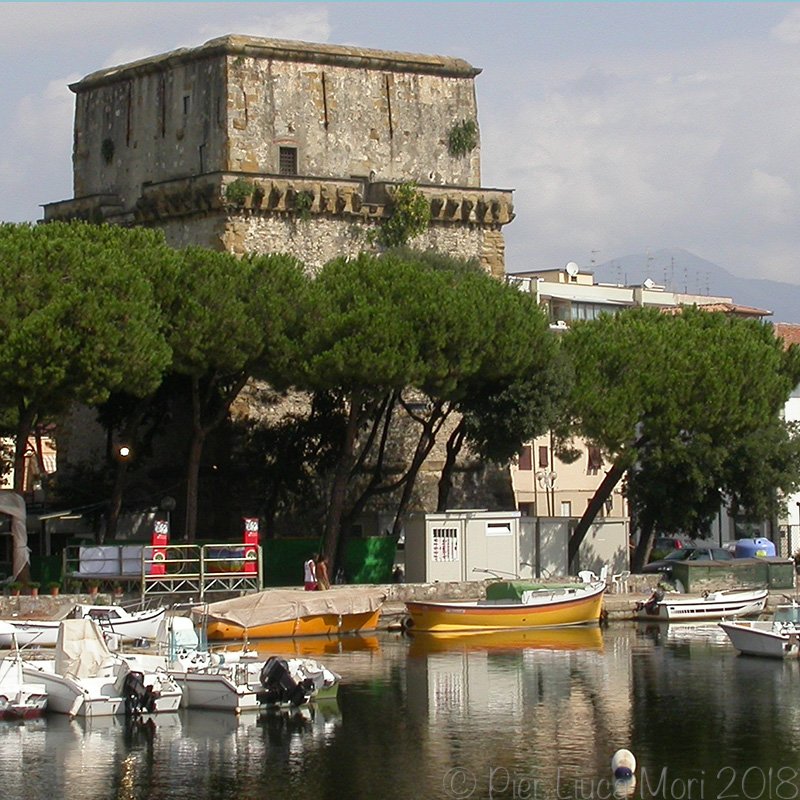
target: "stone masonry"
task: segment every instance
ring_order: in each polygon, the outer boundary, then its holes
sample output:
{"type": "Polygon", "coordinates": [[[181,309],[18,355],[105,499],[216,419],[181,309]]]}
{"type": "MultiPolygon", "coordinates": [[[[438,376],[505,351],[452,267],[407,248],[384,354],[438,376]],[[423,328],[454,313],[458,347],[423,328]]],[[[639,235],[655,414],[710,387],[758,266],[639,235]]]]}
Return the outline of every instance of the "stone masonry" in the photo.
{"type": "MultiPolygon", "coordinates": [[[[475,80],[480,71],[461,59],[231,35],[91,74],[70,86],[76,97],[73,156],[74,198],[45,205],[45,220],[81,219],[161,228],[172,246],[198,245],[239,254],[286,252],[298,257],[312,273],[333,257],[356,254],[369,247],[369,233],[391,214],[393,189],[402,182],[414,181],[431,206],[431,226],[410,244],[465,258],[476,258],[491,275],[505,276],[503,227],[514,218],[511,190],[482,188],[475,80]],[[448,145],[452,130],[465,122],[474,124],[474,146],[454,155],[448,145]],[[249,195],[236,198],[228,188],[236,182],[249,186],[249,195]]],[[[490,477],[483,466],[466,456],[463,465],[464,488],[453,493],[457,502],[496,506],[498,496],[513,500],[507,475],[490,477]]],[[[61,465],[103,458],[103,436],[84,415],[65,427],[58,443],[61,465]]],[[[420,478],[420,505],[435,505],[435,474],[443,459],[440,444],[420,478]]],[[[247,391],[233,409],[234,416],[260,417],[247,391]]]]}
{"type": "Polygon", "coordinates": [[[333,256],[355,254],[364,248],[366,235],[391,213],[391,192],[399,182],[414,181],[430,203],[433,218],[429,231],[411,244],[423,248],[432,247],[455,256],[476,257],[491,274],[504,274],[502,227],[514,218],[511,191],[480,187],[480,142],[467,152],[453,156],[447,143],[453,127],[469,120],[478,132],[474,78],[481,72],[461,59],[227,35],[192,49],[182,49],[91,74],[70,87],[76,94],[74,141],[74,199],[45,205],[45,220],[79,218],[162,227],[173,246],[192,243],[236,253],[286,251],[300,257],[313,271],[333,256]],[[245,200],[229,202],[225,189],[237,179],[246,179],[255,192],[245,200]],[[310,208],[298,214],[297,196],[310,194],[310,208]]]}

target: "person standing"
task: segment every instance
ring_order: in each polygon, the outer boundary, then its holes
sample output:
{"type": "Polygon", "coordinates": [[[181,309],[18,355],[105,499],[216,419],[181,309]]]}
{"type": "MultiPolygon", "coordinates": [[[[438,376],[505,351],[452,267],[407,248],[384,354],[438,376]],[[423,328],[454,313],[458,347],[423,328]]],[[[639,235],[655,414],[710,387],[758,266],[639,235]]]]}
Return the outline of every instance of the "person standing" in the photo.
{"type": "Polygon", "coordinates": [[[313,591],[318,588],[316,568],[316,556],[313,555],[304,562],[304,589],[307,591],[313,591]]]}
{"type": "Polygon", "coordinates": [[[330,583],[328,571],[328,562],[324,554],[320,554],[317,560],[315,573],[317,582],[317,588],[320,590],[325,590],[330,589],[330,583]]]}

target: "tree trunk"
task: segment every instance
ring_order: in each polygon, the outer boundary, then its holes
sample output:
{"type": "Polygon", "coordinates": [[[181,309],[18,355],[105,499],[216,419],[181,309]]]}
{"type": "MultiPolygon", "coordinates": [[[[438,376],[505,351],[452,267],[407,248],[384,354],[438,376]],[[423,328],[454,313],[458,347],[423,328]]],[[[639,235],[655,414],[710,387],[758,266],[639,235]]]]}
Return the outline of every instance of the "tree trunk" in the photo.
{"type": "Polygon", "coordinates": [[[186,501],[184,531],[184,540],[188,543],[194,542],[196,538],[197,526],[199,485],[199,473],[203,447],[206,435],[206,430],[202,423],[202,409],[199,380],[193,377],[191,381],[192,423],[192,434],[187,461],[186,486],[186,501]]]}
{"type": "Polygon", "coordinates": [[[446,455],[445,462],[442,468],[438,484],[437,513],[442,513],[446,510],[453,484],[453,476],[458,455],[461,451],[466,434],[466,427],[463,417],[457,426],[451,434],[446,444],[446,455]]]}
{"type": "Polygon", "coordinates": [[[624,464],[622,458],[618,458],[611,466],[592,498],[569,539],[568,548],[568,563],[570,572],[574,573],[578,566],[576,561],[579,548],[585,537],[592,523],[602,508],[604,503],[611,495],[614,488],[625,474],[627,468],[624,464]]]}
{"type": "Polygon", "coordinates": [[[655,537],[655,528],[651,525],[645,530],[640,527],[640,536],[634,551],[631,561],[631,572],[635,573],[640,572],[643,566],[648,562],[654,541],[655,537]]]}
{"type": "Polygon", "coordinates": [[[128,467],[128,461],[121,461],[117,466],[116,476],[109,503],[109,509],[106,522],[105,531],[101,526],[98,530],[96,540],[98,544],[103,544],[105,538],[113,539],[116,535],[118,519],[120,515],[128,467]]]}
{"type": "Polygon", "coordinates": [[[406,478],[402,493],[396,509],[392,535],[399,536],[402,526],[402,521],[411,499],[418,474],[425,460],[434,446],[438,432],[449,415],[449,411],[442,413],[442,402],[437,402],[430,417],[425,423],[417,444],[406,478]]]}
{"type": "Polygon", "coordinates": [[[328,509],[326,516],[323,543],[323,551],[331,567],[332,574],[336,575],[339,565],[337,558],[338,554],[341,525],[348,485],[352,469],[355,462],[355,446],[357,433],[361,418],[361,398],[358,394],[351,396],[345,435],[342,447],[342,451],[335,470],[328,509]]]}
{"type": "MultiPolygon", "coordinates": [[[[98,544],[102,544],[104,538],[113,539],[116,534],[118,521],[121,511],[122,503],[130,461],[129,458],[117,458],[117,470],[109,504],[109,510],[107,518],[104,537],[101,528],[98,536],[98,544]]],[[[146,398],[139,401],[123,433],[123,440],[127,443],[133,442],[136,438],[136,434],[149,405],[152,399],[146,398]]]]}
{"type": "Polygon", "coordinates": [[[202,428],[193,432],[187,464],[187,479],[184,537],[185,542],[192,543],[196,540],[198,512],[199,480],[199,473],[205,436],[205,432],[202,428]]]}
{"type": "Polygon", "coordinates": [[[192,440],[190,444],[187,468],[187,480],[184,537],[186,542],[196,541],[198,511],[199,475],[203,449],[208,435],[226,419],[231,405],[246,383],[250,372],[244,369],[237,377],[230,376],[230,383],[224,391],[219,387],[223,384],[218,374],[208,380],[204,399],[201,398],[200,378],[191,377],[192,427],[192,440]],[[214,412],[207,415],[205,423],[203,409],[215,408],[214,412]],[[214,407],[213,398],[218,401],[214,407]]]}
{"type": "MultiPolygon", "coordinates": [[[[20,404],[16,432],[16,437],[14,461],[14,490],[20,497],[24,498],[25,475],[25,456],[28,440],[36,420],[37,414],[34,409],[20,404]]],[[[15,576],[15,580],[26,583],[30,580],[30,564],[28,560],[15,576]]]]}
{"type": "Polygon", "coordinates": [[[16,437],[14,463],[14,491],[24,497],[25,481],[25,456],[30,436],[37,416],[33,408],[20,405],[16,430],[16,437]]]}

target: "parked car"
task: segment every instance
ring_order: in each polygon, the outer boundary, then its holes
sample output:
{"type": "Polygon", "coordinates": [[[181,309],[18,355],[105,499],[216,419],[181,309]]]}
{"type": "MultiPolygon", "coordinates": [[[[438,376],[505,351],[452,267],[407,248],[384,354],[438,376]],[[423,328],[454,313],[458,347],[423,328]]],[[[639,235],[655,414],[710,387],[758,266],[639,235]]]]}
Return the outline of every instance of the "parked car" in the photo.
{"type": "Polygon", "coordinates": [[[669,580],[672,576],[672,569],[675,563],[686,561],[730,561],[734,559],[734,554],[723,548],[716,547],[685,546],[674,550],[664,558],[649,563],[642,569],[642,573],[649,574],[661,573],[669,580]]]}
{"type": "Polygon", "coordinates": [[[687,542],[679,537],[675,536],[660,536],[655,539],[653,546],[653,550],[663,551],[664,550],[670,551],[676,549],[681,549],[687,546],[687,542]]]}

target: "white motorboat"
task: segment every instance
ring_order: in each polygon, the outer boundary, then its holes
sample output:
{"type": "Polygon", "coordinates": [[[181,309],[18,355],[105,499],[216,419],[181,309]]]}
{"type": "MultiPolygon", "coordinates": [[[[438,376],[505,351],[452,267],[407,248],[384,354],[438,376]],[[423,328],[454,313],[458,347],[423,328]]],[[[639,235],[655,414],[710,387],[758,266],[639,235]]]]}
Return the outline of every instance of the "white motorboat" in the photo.
{"type": "MultiPolygon", "coordinates": [[[[78,604],[71,613],[74,618],[87,617],[97,621],[103,631],[115,634],[122,641],[134,641],[138,639],[155,639],[159,625],[166,615],[166,607],[129,612],[123,606],[78,604]]],[[[30,619],[8,618],[2,621],[15,629],[17,640],[20,646],[32,645],[52,647],[56,645],[61,619],[30,619]]],[[[11,635],[0,630],[0,647],[11,647],[11,635]]]]}
{"type": "Polygon", "coordinates": [[[771,620],[740,620],[729,622],[720,622],[719,626],[724,630],[734,647],[743,654],[786,659],[800,658],[800,605],[794,603],[778,605],[771,620]]]}
{"type": "Polygon", "coordinates": [[[302,705],[317,697],[334,696],[340,677],[312,659],[286,659],[270,658],[265,661],[253,651],[243,650],[211,652],[202,646],[192,621],[187,617],[169,616],[162,622],[156,639],[157,653],[121,653],[133,669],[164,670],[182,688],[184,707],[239,712],[263,709],[276,704],[302,705]]]}
{"type": "Polygon", "coordinates": [[[750,590],[737,589],[708,592],[699,597],[686,597],[657,590],[645,601],[637,603],[635,614],[637,619],[671,622],[688,622],[696,620],[722,619],[757,615],[764,610],[769,593],[767,588],[750,590]]]}
{"type": "Polygon", "coordinates": [[[23,663],[13,627],[0,623],[0,631],[10,637],[13,645],[13,652],[0,661],[0,719],[26,719],[41,716],[45,711],[47,704],[47,692],[44,683],[26,681],[22,671],[23,663]]]}
{"type": "Polygon", "coordinates": [[[62,620],[53,659],[25,661],[22,672],[26,679],[44,684],[47,692],[49,710],[74,716],[105,716],[121,714],[132,715],[178,710],[182,695],[180,687],[164,672],[134,670],[126,660],[110,650],[100,627],[90,618],[62,620]]]}

